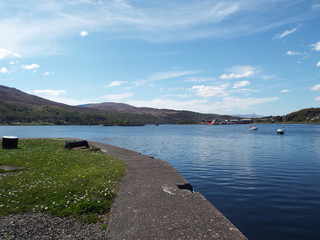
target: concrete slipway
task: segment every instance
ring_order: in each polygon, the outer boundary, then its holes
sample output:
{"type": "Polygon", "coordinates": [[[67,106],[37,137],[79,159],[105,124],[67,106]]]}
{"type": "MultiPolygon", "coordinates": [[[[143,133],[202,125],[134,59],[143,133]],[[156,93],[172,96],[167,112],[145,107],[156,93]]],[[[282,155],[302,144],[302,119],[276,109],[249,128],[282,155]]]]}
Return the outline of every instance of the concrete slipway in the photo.
{"type": "Polygon", "coordinates": [[[215,239],[224,240],[247,239],[240,231],[209,202],[200,193],[191,191],[183,188],[188,188],[187,181],[169,164],[165,160],[158,159],[125,149],[110,145],[94,142],[89,143],[107,154],[121,159],[127,165],[127,173],[121,180],[116,199],[112,207],[109,219],[108,236],[111,240],[166,239],[215,239]]]}

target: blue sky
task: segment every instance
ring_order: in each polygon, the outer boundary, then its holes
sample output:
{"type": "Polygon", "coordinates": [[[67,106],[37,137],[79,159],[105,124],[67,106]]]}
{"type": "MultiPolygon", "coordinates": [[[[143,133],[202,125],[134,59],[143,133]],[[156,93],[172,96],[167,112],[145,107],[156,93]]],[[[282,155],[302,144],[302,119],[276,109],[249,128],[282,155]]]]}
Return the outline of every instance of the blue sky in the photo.
{"type": "Polygon", "coordinates": [[[282,115],[307,107],[320,107],[320,0],[148,0],[11,0],[0,2],[0,84],[16,88],[26,92],[52,100],[72,105],[106,102],[120,102],[139,107],[165,108],[181,110],[188,110],[205,113],[232,114],[282,115]]]}

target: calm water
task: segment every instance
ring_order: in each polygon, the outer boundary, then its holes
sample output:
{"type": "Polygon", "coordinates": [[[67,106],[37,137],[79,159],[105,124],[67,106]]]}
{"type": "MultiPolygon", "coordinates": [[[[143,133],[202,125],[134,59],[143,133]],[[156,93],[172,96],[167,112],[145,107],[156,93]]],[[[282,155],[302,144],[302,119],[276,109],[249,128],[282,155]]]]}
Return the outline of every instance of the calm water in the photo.
{"type": "Polygon", "coordinates": [[[130,149],[168,161],[193,185],[195,190],[200,192],[241,230],[249,239],[264,240],[303,240],[320,239],[320,134],[320,125],[286,125],[286,135],[276,135],[276,131],[281,125],[269,124],[271,125],[260,125],[259,131],[248,131],[248,125],[209,126],[203,125],[168,125],[137,127],[59,126],[0,126],[0,135],[14,135],[20,137],[75,137],[107,143],[130,149]]]}

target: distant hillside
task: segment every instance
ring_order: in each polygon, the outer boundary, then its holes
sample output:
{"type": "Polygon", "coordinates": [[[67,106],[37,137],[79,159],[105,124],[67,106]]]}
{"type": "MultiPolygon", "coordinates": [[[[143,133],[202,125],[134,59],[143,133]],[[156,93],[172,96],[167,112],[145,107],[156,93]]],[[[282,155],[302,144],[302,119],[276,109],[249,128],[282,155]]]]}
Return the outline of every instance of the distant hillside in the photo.
{"type": "Polygon", "coordinates": [[[301,122],[320,122],[320,108],[306,108],[308,109],[304,109],[294,112],[291,113],[284,117],[286,121],[301,122]]]}
{"type": "Polygon", "coordinates": [[[320,108],[309,108],[305,109],[302,109],[298,111],[293,112],[286,115],[278,116],[268,116],[257,119],[256,118],[256,122],[269,122],[273,123],[273,122],[277,123],[281,122],[294,123],[320,123],[320,108]]]}
{"type": "Polygon", "coordinates": [[[32,123],[37,124],[89,124],[102,122],[106,121],[107,117],[106,115],[97,110],[77,107],[55,102],[39,97],[26,93],[14,88],[0,85],[0,124],[14,124],[18,123],[23,124],[28,124],[32,123]]]}
{"type": "Polygon", "coordinates": [[[164,109],[159,109],[143,107],[135,107],[124,103],[104,102],[106,103],[94,104],[88,104],[84,107],[95,109],[109,113],[133,114],[137,114],[147,116],[151,116],[157,119],[158,123],[199,123],[202,121],[215,119],[220,120],[233,119],[238,117],[234,117],[227,115],[209,114],[205,114],[189,111],[176,110],[164,109]]]}
{"type": "Polygon", "coordinates": [[[6,86],[0,85],[0,104],[8,103],[11,104],[16,104],[30,107],[47,106],[52,106],[62,108],[71,109],[74,107],[60,103],[55,102],[23,92],[17,89],[8,87],[6,86]]]}
{"type": "MultiPolygon", "coordinates": [[[[172,124],[198,124],[204,121],[215,119],[219,121],[235,119],[239,119],[241,117],[213,114],[205,114],[188,111],[181,111],[166,109],[158,109],[142,107],[135,107],[127,104],[110,102],[97,104],[87,104],[79,106],[72,106],[55,102],[23,92],[14,88],[0,85],[0,124],[52,124],[87,125],[91,124],[114,125],[128,125],[151,124],[159,123],[172,124]]],[[[310,108],[291,113],[284,117],[285,121],[298,122],[320,122],[320,108],[310,108]]],[[[283,121],[283,116],[258,118],[255,122],[279,122],[283,121]]]]}
{"type": "Polygon", "coordinates": [[[182,123],[189,124],[194,123],[196,124],[206,120],[219,119],[232,119],[233,117],[214,114],[204,114],[187,111],[179,111],[163,109],[143,108],[139,108],[121,103],[112,103],[90,104],[82,105],[77,107],[55,102],[26,93],[14,88],[0,85],[0,124],[14,124],[18,123],[23,124],[90,124],[117,125],[153,124],[158,123],[172,123],[170,124],[182,123]]]}

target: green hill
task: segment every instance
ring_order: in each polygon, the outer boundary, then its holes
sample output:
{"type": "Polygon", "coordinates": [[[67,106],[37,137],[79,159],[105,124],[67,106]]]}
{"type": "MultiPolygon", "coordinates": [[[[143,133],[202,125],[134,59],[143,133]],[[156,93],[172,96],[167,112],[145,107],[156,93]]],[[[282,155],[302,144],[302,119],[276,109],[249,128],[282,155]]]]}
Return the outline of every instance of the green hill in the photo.
{"type": "Polygon", "coordinates": [[[308,109],[304,109],[288,114],[285,118],[286,121],[297,122],[320,122],[320,108],[306,108],[308,109]]]}
{"type": "Polygon", "coordinates": [[[128,125],[151,124],[162,123],[179,124],[197,124],[204,120],[211,120],[215,118],[219,120],[230,119],[234,119],[235,117],[213,114],[204,114],[188,111],[180,111],[164,109],[140,108],[121,103],[112,103],[88,104],[81,106],[71,106],[55,102],[26,93],[16,89],[0,85],[0,124],[52,124],[57,125],[61,124],[76,125],[94,125],[98,124],[109,125],[128,125]]]}

